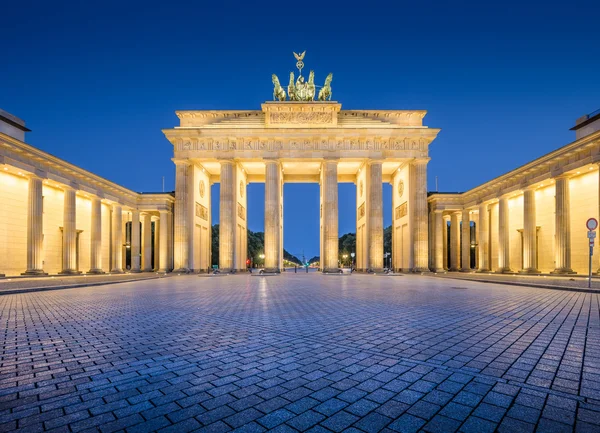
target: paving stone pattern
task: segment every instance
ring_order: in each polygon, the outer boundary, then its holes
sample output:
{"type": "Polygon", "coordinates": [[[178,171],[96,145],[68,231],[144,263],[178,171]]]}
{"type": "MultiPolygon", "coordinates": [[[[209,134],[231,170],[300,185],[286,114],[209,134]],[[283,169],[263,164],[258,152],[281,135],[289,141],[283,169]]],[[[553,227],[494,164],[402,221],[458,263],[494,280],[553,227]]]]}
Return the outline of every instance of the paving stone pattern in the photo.
{"type": "Polygon", "coordinates": [[[0,296],[2,352],[0,356],[0,431],[105,432],[269,431],[280,432],[416,432],[600,432],[600,310],[598,294],[495,285],[418,276],[389,277],[360,275],[344,276],[289,274],[278,277],[237,276],[213,278],[185,276],[76,289],[0,296]]]}

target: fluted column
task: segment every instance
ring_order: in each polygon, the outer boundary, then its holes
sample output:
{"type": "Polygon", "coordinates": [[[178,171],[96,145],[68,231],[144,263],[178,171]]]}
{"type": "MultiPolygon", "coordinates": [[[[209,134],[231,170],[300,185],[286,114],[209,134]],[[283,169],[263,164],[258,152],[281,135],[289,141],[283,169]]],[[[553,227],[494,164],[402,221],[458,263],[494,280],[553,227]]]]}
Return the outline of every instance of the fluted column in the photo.
{"type": "Polygon", "coordinates": [[[461,272],[471,272],[470,255],[471,246],[470,237],[470,211],[466,209],[462,211],[462,223],[461,227],[462,235],[461,263],[461,272]]]}
{"type": "Polygon", "coordinates": [[[221,161],[220,180],[220,199],[219,232],[219,267],[222,272],[230,272],[236,269],[234,261],[235,253],[235,244],[236,214],[234,209],[235,205],[235,166],[233,161],[228,160],[221,161]]]}
{"type": "Polygon", "coordinates": [[[265,224],[264,243],[265,265],[265,271],[270,272],[280,272],[279,265],[279,261],[281,245],[280,232],[280,211],[281,207],[280,198],[281,167],[278,161],[266,160],[266,167],[265,196],[265,224]]]}
{"type": "Polygon", "coordinates": [[[571,268],[570,215],[570,201],[569,180],[566,175],[556,177],[555,188],[555,270],[551,273],[562,274],[568,274],[575,273],[571,268]]]}
{"type": "Polygon", "coordinates": [[[132,211],[131,232],[131,272],[137,273],[141,271],[141,251],[140,228],[140,213],[137,209],[132,211]]]}
{"type": "Polygon", "coordinates": [[[176,184],[175,199],[174,222],[174,262],[175,272],[189,272],[189,236],[193,233],[192,221],[190,221],[189,204],[193,196],[193,192],[189,190],[189,180],[190,172],[193,168],[191,164],[186,160],[182,161],[176,161],[176,184]]]}
{"type": "Polygon", "coordinates": [[[159,263],[158,270],[160,273],[164,273],[168,272],[169,262],[168,256],[169,252],[168,243],[168,216],[169,212],[164,210],[159,210],[160,220],[159,227],[160,231],[159,250],[160,251],[159,258],[159,263]]]}
{"type": "Polygon", "coordinates": [[[460,267],[459,263],[460,259],[460,225],[459,218],[460,212],[456,211],[451,214],[450,229],[450,271],[459,271],[460,267]]]}
{"type": "Polygon", "coordinates": [[[152,240],[151,219],[151,215],[148,213],[142,213],[143,220],[142,225],[142,269],[144,272],[148,272],[152,271],[152,240]]]}
{"type": "Polygon", "coordinates": [[[427,196],[427,164],[430,159],[420,159],[413,162],[414,172],[414,180],[416,183],[414,190],[415,195],[414,200],[413,221],[415,226],[414,235],[414,272],[429,272],[428,265],[428,219],[427,196]]]}
{"type": "Polygon", "coordinates": [[[111,244],[112,252],[112,258],[111,273],[123,273],[123,249],[122,245],[123,241],[123,232],[122,209],[121,205],[115,204],[112,208],[112,228],[111,226],[112,234],[111,244]]]}
{"type": "Polygon", "coordinates": [[[434,263],[433,265],[434,272],[444,272],[444,232],[445,226],[443,217],[443,213],[440,209],[439,210],[434,211],[434,263]]]}
{"type": "Polygon", "coordinates": [[[152,271],[159,271],[159,262],[160,258],[159,254],[160,248],[160,221],[159,217],[153,217],[154,226],[153,241],[154,242],[153,249],[153,256],[152,271]]]}
{"type": "Polygon", "coordinates": [[[478,269],[479,272],[489,272],[489,257],[488,250],[489,224],[488,205],[484,203],[479,203],[479,214],[477,228],[477,236],[479,264],[478,269]]]}
{"type": "Polygon", "coordinates": [[[448,224],[449,220],[448,218],[443,216],[442,218],[443,222],[443,266],[442,266],[444,270],[449,270],[448,263],[448,224]]]}
{"type": "Polygon", "coordinates": [[[337,160],[325,160],[322,165],[323,175],[323,181],[321,187],[323,190],[323,244],[324,257],[321,258],[321,264],[323,272],[339,272],[338,253],[338,203],[337,160]]]}
{"type": "Polygon", "coordinates": [[[60,274],[75,274],[80,273],[77,269],[77,247],[76,243],[77,239],[76,222],[76,190],[70,187],[65,187],[64,192],[63,235],[63,268],[60,274]]]}
{"type": "Polygon", "coordinates": [[[511,273],[513,272],[510,267],[510,243],[509,220],[509,215],[508,196],[504,194],[499,200],[498,222],[499,226],[498,235],[498,262],[499,266],[496,272],[499,273],[511,273]]]}
{"type": "Polygon", "coordinates": [[[27,228],[27,269],[23,275],[45,275],[43,268],[43,190],[42,179],[37,176],[33,175],[29,178],[28,201],[27,228]]]}
{"type": "Polygon", "coordinates": [[[102,224],[101,201],[100,197],[92,197],[91,202],[91,228],[90,239],[91,237],[90,246],[90,269],[87,273],[96,274],[100,274],[104,273],[102,269],[102,224]]]}
{"type": "Polygon", "coordinates": [[[535,189],[531,188],[524,191],[523,204],[524,213],[523,214],[524,219],[523,230],[523,269],[519,272],[524,273],[539,273],[537,266],[537,238],[536,215],[535,189]]]}
{"type": "Polygon", "coordinates": [[[369,205],[367,208],[368,216],[369,261],[369,269],[374,272],[379,272],[383,271],[384,263],[383,221],[382,186],[382,161],[369,161],[370,171],[370,176],[367,180],[367,184],[369,189],[369,205]]]}

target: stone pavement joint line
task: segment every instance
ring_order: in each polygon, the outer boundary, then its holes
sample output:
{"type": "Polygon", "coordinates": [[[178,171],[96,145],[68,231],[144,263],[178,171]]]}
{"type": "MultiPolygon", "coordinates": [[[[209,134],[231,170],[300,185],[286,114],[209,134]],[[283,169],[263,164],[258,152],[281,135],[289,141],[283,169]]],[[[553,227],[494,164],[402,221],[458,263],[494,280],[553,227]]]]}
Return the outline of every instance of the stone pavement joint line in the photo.
{"type": "Polygon", "coordinates": [[[335,279],[317,275],[293,274],[264,280],[243,275],[215,279],[186,276],[66,290],[0,296],[2,351],[0,357],[0,431],[99,431],[103,432],[196,431],[372,432],[600,431],[600,296],[595,294],[482,284],[474,281],[461,281],[461,290],[454,290],[457,281],[426,277],[382,278],[364,275],[335,279]]]}

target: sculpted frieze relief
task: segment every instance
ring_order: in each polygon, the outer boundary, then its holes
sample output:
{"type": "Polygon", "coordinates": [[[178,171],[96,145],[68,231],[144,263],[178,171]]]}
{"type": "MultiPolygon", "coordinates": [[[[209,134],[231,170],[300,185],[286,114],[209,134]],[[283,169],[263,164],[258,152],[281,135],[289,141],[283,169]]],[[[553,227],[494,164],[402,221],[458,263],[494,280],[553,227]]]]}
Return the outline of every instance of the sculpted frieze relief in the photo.
{"type": "Polygon", "coordinates": [[[333,121],[333,112],[272,112],[270,115],[270,124],[329,124],[333,121]]]}
{"type": "Polygon", "coordinates": [[[253,151],[277,151],[281,150],[316,151],[387,150],[400,150],[415,151],[426,154],[428,145],[432,139],[420,137],[372,138],[352,138],[348,139],[315,137],[302,139],[294,138],[269,139],[249,138],[233,138],[175,139],[175,151],[229,151],[234,150],[253,151]]]}

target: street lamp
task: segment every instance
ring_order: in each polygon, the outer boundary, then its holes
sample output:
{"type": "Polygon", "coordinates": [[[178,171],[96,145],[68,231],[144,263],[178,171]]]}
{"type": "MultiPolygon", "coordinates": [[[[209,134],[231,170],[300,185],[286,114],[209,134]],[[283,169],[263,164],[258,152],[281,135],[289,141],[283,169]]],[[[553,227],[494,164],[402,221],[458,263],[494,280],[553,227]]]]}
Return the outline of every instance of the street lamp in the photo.
{"type": "Polygon", "coordinates": [[[388,259],[391,255],[391,253],[387,252],[384,255],[385,260],[385,264],[388,269],[389,269],[389,263],[388,259]]]}
{"type": "Polygon", "coordinates": [[[353,252],[350,254],[352,259],[351,267],[353,268],[354,266],[354,261],[355,253],[353,252]]]}
{"type": "Polygon", "coordinates": [[[348,254],[343,254],[343,263],[345,266],[346,260],[348,258],[348,254]]]}

